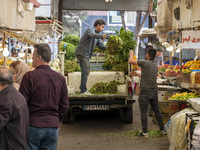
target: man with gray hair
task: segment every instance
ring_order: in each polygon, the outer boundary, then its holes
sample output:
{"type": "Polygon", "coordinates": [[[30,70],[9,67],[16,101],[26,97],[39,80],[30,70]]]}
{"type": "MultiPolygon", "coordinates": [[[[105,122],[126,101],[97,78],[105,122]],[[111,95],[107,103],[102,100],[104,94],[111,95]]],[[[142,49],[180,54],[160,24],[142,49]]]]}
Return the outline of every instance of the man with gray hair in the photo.
{"type": "Polygon", "coordinates": [[[23,94],[27,102],[29,109],[30,115],[29,124],[29,128],[28,145],[27,150],[37,150],[41,149],[52,150],[56,150],[58,137],[58,130],[59,124],[63,117],[67,112],[69,108],[69,104],[68,93],[67,89],[66,80],[63,75],[60,74],[50,68],[49,63],[51,59],[51,51],[49,45],[44,43],[34,45],[33,60],[33,67],[37,69],[26,73],[23,78],[20,87],[19,91],[23,94]]]}
{"type": "Polygon", "coordinates": [[[27,137],[28,131],[29,113],[27,104],[25,99],[22,94],[17,91],[14,87],[12,83],[12,74],[10,70],[5,67],[0,67],[0,150],[9,150],[13,149],[20,150],[26,150],[27,148],[27,137]]]}

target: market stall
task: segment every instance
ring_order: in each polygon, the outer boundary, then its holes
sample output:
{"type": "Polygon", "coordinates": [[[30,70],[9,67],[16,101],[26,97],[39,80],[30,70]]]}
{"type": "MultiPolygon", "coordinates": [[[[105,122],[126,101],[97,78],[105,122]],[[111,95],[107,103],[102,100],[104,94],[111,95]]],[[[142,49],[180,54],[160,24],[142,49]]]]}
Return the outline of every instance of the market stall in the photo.
{"type": "MultiPolygon", "coordinates": [[[[199,8],[196,6],[199,6],[200,2],[195,0],[193,1],[188,0],[188,1],[181,0],[177,1],[167,1],[159,0],[157,7],[157,19],[158,23],[155,28],[157,36],[159,37],[159,40],[169,53],[169,65],[160,67],[159,71],[162,77],[168,80],[171,85],[181,88],[183,90],[179,93],[175,93],[167,100],[170,102],[177,102],[179,103],[183,101],[191,107],[181,110],[181,108],[170,117],[165,126],[166,126],[167,131],[170,142],[170,150],[179,149],[195,149],[195,139],[199,140],[200,136],[195,131],[195,125],[197,125],[199,116],[198,104],[200,95],[200,62],[199,58],[200,40],[200,35],[199,8]],[[176,55],[176,63],[173,65],[173,61],[176,55]],[[196,99],[196,101],[191,101],[191,99],[196,99]],[[185,57],[183,60],[183,55],[185,57]]],[[[199,143],[196,143],[196,146],[199,147],[199,143]]]]}

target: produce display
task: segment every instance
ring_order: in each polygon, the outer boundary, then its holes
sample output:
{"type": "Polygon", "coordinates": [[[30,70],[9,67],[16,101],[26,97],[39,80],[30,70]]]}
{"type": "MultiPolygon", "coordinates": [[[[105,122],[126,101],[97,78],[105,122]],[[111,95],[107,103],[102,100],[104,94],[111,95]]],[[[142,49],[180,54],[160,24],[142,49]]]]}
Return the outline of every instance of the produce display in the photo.
{"type": "Polygon", "coordinates": [[[181,73],[179,69],[175,70],[166,69],[165,74],[164,72],[164,77],[176,77],[180,75],[181,75],[181,73]]]}
{"type": "Polygon", "coordinates": [[[200,60],[195,60],[197,61],[193,60],[191,61],[186,62],[184,66],[187,68],[189,68],[191,70],[195,70],[200,69],[200,60]]]}
{"type": "Polygon", "coordinates": [[[187,69],[182,69],[182,73],[185,74],[190,74],[191,72],[191,70],[187,69]]]}
{"type": "MultiPolygon", "coordinates": [[[[10,65],[13,61],[14,60],[8,59],[6,61],[7,66],[8,65],[10,65]]],[[[4,59],[0,59],[0,64],[3,64],[4,63],[4,59]]]]}
{"type": "Polygon", "coordinates": [[[120,83],[114,80],[112,81],[111,81],[108,83],[101,82],[97,82],[93,85],[89,91],[93,94],[113,94],[117,93],[117,85],[120,83]]]}
{"type": "Polygon", "coordinates": [[[191,92],[190,93],[184,92],[182,93],[176,93],[175,95],[171,95],[173,96],[169,99],[172,100],[188,100],[190,98],[196,98],[200,97],[200,94],[191,92]]]}

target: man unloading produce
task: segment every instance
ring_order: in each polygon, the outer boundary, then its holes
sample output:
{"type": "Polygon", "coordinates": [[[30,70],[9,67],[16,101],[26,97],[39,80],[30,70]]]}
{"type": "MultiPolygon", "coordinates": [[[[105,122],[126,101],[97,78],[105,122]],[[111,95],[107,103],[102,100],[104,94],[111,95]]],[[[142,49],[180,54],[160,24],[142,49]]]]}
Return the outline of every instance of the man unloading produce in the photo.
{"type": "Polygon", "coordinates": [[[75,54],[79,62],[81,70],[82,70],[81,77],[80,93],[86,94],[90,94],[87,90],[86,84],[87,84],[88,77],[90,73],[90,59],[93,51],[96,45],[99,49],[104,50],[106,50],[106,46],[103,43],[102,39],[105,39],[109,37],[107,34],[98,34],[105,29],[104,28],[104,27],[106,24],[105,20],[99,19],[95,21],[94,26],[87,29],[81,38],[76,50],[75,54]]]}
{"type": "Polygon", "coordinates": [[[158,96],[157,81],[156,83],[158,71],[158,67],[155,62],[154,64],[154,59],[156,55],[156,50],[150,47],[148,49],[147,47],[146,60],[133,60],[133,58],[134,54],[132,50],[130,50],[129,55],[129,63],[135,65],[137,65],[141,67],[141,74],[140,74],[136,72],[132,72],[131,75],[136,75],[141,77],[141,81],[140,88],[141,89],[138,100],[141,113],[141,117],[142,129],[143,130],[140,134],[141,136],[148,137],[147,128],[148,124],[147,117],[148,106],[150,102],[150,104],[156,116],[160,129],[161,133],[164,135],[167,133],[164,131],[164,127],[161,114],[159,109],[158,100],[158,96]]]}

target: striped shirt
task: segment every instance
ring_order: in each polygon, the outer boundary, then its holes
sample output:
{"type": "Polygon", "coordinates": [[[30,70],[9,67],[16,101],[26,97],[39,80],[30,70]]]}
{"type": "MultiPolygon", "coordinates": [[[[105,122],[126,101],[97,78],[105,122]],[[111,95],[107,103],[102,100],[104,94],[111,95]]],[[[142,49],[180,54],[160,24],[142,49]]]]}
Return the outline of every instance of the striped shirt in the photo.
{"type": "Polygon", "coordinates": [[[27,101],[27,102],[29,109],[29,125],[37,127],[59,127],[59,123],[67,112],[69,108],[69,103],[67,87],[65,78],[59,73],[56,72],[51,69],[50,66],[46,65],[42,65],[37,67],[34,71],[27,72],[24,76],[21,83],[19,91],[20,91],[27,101]]]}

